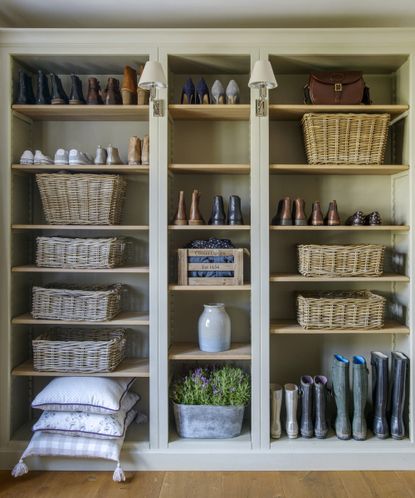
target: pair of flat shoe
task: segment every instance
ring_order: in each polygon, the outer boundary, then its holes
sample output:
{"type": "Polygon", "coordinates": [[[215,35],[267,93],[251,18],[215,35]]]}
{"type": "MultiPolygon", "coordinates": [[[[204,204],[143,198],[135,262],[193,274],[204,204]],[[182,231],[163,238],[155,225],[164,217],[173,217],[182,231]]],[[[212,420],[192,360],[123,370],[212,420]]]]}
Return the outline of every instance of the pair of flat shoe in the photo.
{"type": "Polygon", "coordinates": [[[374,225],[381,225],[382,223],[381,217],[378,211],[374,211],[366,215],[365,216],[361,210],[357,211],[347,219],[345,224],[354,226],[365,225],[373,226],[374,225]]]}
{"type": "Polygon", "coordinates": [[[25,165],[45,165],[54,164],[54,162],[48,155],[43,154],[41,150],[35,150],[35,154],[30,150],[25,150],[21,156],[20,160],[20,164],[25,165]]]}

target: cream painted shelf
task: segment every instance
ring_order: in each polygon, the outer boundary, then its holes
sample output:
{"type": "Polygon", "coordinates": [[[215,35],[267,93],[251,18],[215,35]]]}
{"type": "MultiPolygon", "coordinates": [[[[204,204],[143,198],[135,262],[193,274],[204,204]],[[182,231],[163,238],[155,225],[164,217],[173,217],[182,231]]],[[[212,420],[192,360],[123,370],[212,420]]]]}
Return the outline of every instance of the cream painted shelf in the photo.
{"type": "Polygon", "coordinates": [[[215,291],[222,291],[226,292],[231,291],[250,291],[252,287],[248,284],[242,285],[202,285],[198,286],[188,285],[183,285],[169,284],[169,291],[177,291],[184,292],[188,291],[192,292],[215,291]]]}
{"type": "Polygon", "coordinates": [[[66,166],[58,165],[28,165],[12,164],[12,170],[17,171],[31,173],[51,172],[55,172],[64,170],[70,172],[79,172],[102,173],[104,174],[109,173],[141,174],[145,175],[149,174],[149,166],[139,166],[117,165],[80,165],[74,166],[64,165],[66,166]]]}
{"type": "Polygon", "coordinates": [[[184,174],[249,174],[251,169],[249,164],[169,164],[169,171],[173,173],[184,174]]]}
{"type": "Polygon", "coordinates": [[[81,230],[118,231],[149,231],[149,225],[60,225],[38,224],[12,224],[11,227],[14,230],[42,230],[46,231],[53,230],[74,231],[81,230]]]}
{"type": "Polygon", "coordinates": [[[168,356],[170,360],[251,360],[251,345],[248,343],[232,343],[230,349],[226,351],[214,353],[205,352],[200,350],[197,344],[186,342],[178,342],[171,345],[168,356]]]}
{"type": "Polygon", "coordinates": [[[148,359],[127,358],[119,365],[115,371],[111,372],[103,372],[84,374],[86,373],[62,372],[40,372],[33,369],[33,361],[29,360],[12,369],[12,375],[17,376],[46,377],[84,376],[103,377],[101,376],[110,377],[149,377],[149,364],[148,359]]]}
{"type": "Polygon", "coordinates": [[[246,450],[251,451],[251,432],[249,427],[249,423],[244,423],[240,435],[229,439],[206,439],[180,438],[175,429],[172,427],[169,433],[169,442],[168,447],[169,449],[192,452],[196,451],[198,452],[203,451],[208,453],[211,451],[218,450],[235,451],[237,452],[246,450]]]}
{"type": "Polygon", "coordinates": [[[129,105],[13,105],[12,110],[35,121],[130,121],[147,121],[149,118],[149,106],[129,105]]]}
{"type": "Polygon", "coordinates": [[[15,317],[12,320],[12,324],[19,325],[70,325],[95,326],[99,327],[104,326],[128,326],[149,325],[150,323],[148,312],[137,312],[123,311],[117,315],[114,319],[102,322],[96,321],[80,321],[60,320],[56,320],[34,319],[29,312],[15,317]]]}
{"type": "Polygon", "coordinates": [[[173,104],[168,105],[170,117],[175,120],[207,120],[230,121],[248,121],[250,116],[250,104],[225,105],[221,104],[216,105],[212,104],[193,105],[173,104]]]}
{"type": "Polygon", "coordinates": [[[318,105],[296,104],[273,104],[269,106],[269,112],[270,120],[279,120],[283,121],[300,120],[305,113],[365,113],[369,114],[376,113],[390,113],[392,119],[408,111],[409,106],[405,105],[318,105]]]}
{"type": "Polygon", "coordinates": [[[370,225],[354,226],[343,225],[335,226],[313,226],[309,225],[305,226],[296,226],[292,225],[288,226],[270,225],[270,230],[273,231],[349,231],[353,232],[366,231],[372,231],[376,232],[380,231],[403,232],[408,232],[411,228],[407,225],[380,225],[368,226],[370,225]]]}
{"type": "Polygon", "coordinates": [[[251,225],[169,225],[169,230],[178,231],[194,231],[199,230],[204,231],[219,230],[242,231],[248,231],[251,229],[251,225]]]}
{"type": "Polygon", "coordinates": [[[309,175],[388,175],[392,175],[409,171],[409,165],[323,165],[293,164],[270,164],[270,174],[309,175]]]}
{"type": "Polygon", "coordinates": [[[126,274],[149,274],[149,267],[142,266],[128,266],[112,268],[102,268],[98,269],[90,268],[85,269],[63,268],[52,268],[38,267],[35,265],[26,265],[20,266],[12,267],[12,272],[15,273],[94,273],[92,274],[99,273],[126,274]]]}
{"type": "Polygon", "coordinates": [[[381,276],[357,277],[309,277],[294,273],[293,274],[287,273],[276,273],[270,275],[270,282],[341,282],[409,282],[409,276],[392,273],[385,273],[381,276]]]}
{"type": "Polygon", "coordinates": [[[296,321],[290,320],[272,320],[270,324],[270,333],[273,335],[303,335],[342,334],[347,335],[354,334],[358,335],[363,334],[403,334],[408,335],[410,332],[409,328],[396,321],[389,320],[385,321],[384,327],[380,329],[303,329],[296,321]]]}

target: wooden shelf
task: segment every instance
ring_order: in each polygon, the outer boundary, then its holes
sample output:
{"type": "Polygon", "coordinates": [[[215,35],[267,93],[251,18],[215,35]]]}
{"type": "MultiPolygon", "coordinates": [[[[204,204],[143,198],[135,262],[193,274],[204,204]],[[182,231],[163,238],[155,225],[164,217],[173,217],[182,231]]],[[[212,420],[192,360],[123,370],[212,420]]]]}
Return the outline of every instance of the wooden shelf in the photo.
{"type": "Polygon", "coordinates": [[[296,322],[292,320],[277,320],[271,321],[270,328],[270,333],[273,334],[296,335],[300,334],[309,335],[334,334],[409,334],[410,332],[409,328],[396,321],[385,321],[384,327],[380,329],[318,329],[308,330],[304,329],[296,322]]]}
{"type": "Polygon", "coordinates": [[[332,165],[319,165],[297,164],[270,164],[270,174],[282,174],[295,175],[299,174],[304,175],[385,175],[391,175],[408,171],[410,166],[406,165],[332,165]]]}
{"type": "Polygon", "coordinates": [[[334,226],[313,226],[309,225],[305,226],[296,226],[292,225],[290,226],[270,225],[270,230],[273,231],[353,231],[357,232],[360,231],[383,231],[404,232],[408,232],[411,228],[407,225],[375,225],[371,226],[367,225],[355,226],[344,225],[334,226]]]}
{"type": "Polygon", "coordinates": [[[29,118],[36,121],[147,121],[149,118],[149,106],[133,105],[13,105],[12,110],[29,118]]]}
{"type": "Polygon", "coordinates": [[[270,275],[270,282],[341,282],[409,282],[409,276],[392,273],[385,273],[381,276],[377,277],[376,276],[362,277],[309,277],[294,273],[293,274],[287,273],[276,273],[270,275]]]}
{"type": "Polygon", "coordinates": [[[79,172],[102,173],[104,174],[109,173],[144,174],[149,174],[149,166],[140,166],[118,165],[80,165],[74,166],[64,165],[66,166],[58,165],[28,165],[12,164],[12,170],[30,173],[55,172],[64,170],[68,172],[79,172]]]}
{"type": "Polygon", "coordinates": [[[92,374],[67,372],[40,372],[33,369],[33,361],[29,360],[12,369],[12,375],[17,376],[46,377],[65,377],[69,376],[102,377],[149,377],[149,363],[148,359],[127,358],[119,365],[115,371],[111,372],[101,372],[92,374]]]}
{"type": "Polygon", "coordinates": [[[92,268],[84,269],[62,268],[52,268],[38,267],[35,265],[26,265],[20,266],[12,267],[12,272],[15,273],[95,273],[131,274],[149,274],[149,267],[142,266],[128,266],[112,268],[104,268],[96,269],[92,268]]]}
{"type": "Polygon", "coordinates": [[[250,116],[251,109],[249,104],[226,105],[220,104],[185,105],[179,104],[170,104],[168,107],[171,118],[177,120],[206,120],[229,121],[248,121],[250,116]]]}
{"type": "Polygon", "coordinates": [[[250,174],[250,165],[248,164],[169,164],[169,171],[173,173],[186,174],[250,174]]]}
{"type": "Polygon", "coordinates": [[[176,230],[183,231],[194,231],[199,230],[204,231],[219,230],[242,231],[248,231],[251,229],[251,225],[169,225],[168,228],[169,230],[178,231],[176,230]]]}
{"type": "Polygon", "coordinates": [[[11,227],[14,230],[33,230],[56,231],[56,230],[73,231],[81,230],[85,231],[89,230],[110,231],[149,231],[149,225],[60,225],[38,224],[12,224],[11,227]]]}
{"type": "Polygon", "coordinates": [[[17,316],[12,319],[12,324],[17,325],[64,325],[95,326],[99,327],[104,326],[127,326],[148,325],[150,324],[148,312],[127,312],[125,311],[118,314],[117,317],[112,320],[103,322],[91,321],[87,322],[83,321],[55,320],[35,319],[33,318],[30,313],[27,313],[17,316]]]}
{"type": "Polygon", "coordinates": [[[283,121],[300,120],[305,113],[365,113],[369,114],[376,113],[390,113],[392,119],[407,111],[410,107],[406,105],[318,105],[296,104],[273,104],[269,106],[269,116],[271,120],[279,120],[283,121]]]}
{"type": "Polygon", "coordinates": [[[188,285],[183,285],[169,284],[169,291],[188,291],[192,292],[215,291],[250,291],[252,286],[248,284],[242,285],[202,285],[198,286],[188,285]]]}
{"type": "Polygon", "coordinates": [[[248,343],[232,343],[230,349],[222,352],[212,353],[205,352],[200,350],[197,344],[187,342],[173,343],[170,348],[168,356],[170,360],[246,360],[251,360],[251,345],[248,343]]]}

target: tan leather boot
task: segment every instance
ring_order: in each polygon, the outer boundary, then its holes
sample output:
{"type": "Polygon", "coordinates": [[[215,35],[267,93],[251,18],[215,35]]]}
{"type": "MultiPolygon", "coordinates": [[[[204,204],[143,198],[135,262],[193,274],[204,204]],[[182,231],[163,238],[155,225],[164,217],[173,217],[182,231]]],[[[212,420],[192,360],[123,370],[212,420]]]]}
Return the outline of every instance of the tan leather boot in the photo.
{"type": "MultiPolygon", "coordinates": [[[[139,87],[137,87],[137,104],[140,105],[148,105],[149,103],[149,97],[150,93],[149,90],[146,90],[139,87]]],[[[142,73],[144,69],[144,65],[140,65],[138,73],[139,73],[138,79],[139,78],[140,78],[142,73]]]]}
{"type": "Polygon", "coordinates": [[[186,211],[186,207],[184,195],[184,191],[180,191],[179,193],[177,210],[173,219],[172,222],[173,225],[187,225],[188,221],[187,222],[186,211]]]}
{"type": "Polygon", "coordinates": [[[318,226],[324,225],[323,215],[321,210],[320,201],[315,201],[313,204],[312,208],[312,212],[310,216],[308,221],[309,225],[318,226]]]}
{"type": "Polygon", "coordinates": [[[139,137],[135,136],[131,137],[130,137],[129,141],[128,152],[128,164],[131,165],[137,165],[141,164],[141,141],[139,137]]]}
{"type": "Polygon", "coordinates": [[[205,224],[205,222],[201,214],[200,213],[199,206],[200,194],[198,190],[193,190],[191,207],[190,208],[189,225],[201,225],[205,224]]]}
{"type": "Polygon", "coordinates": [[[305,213],[305,203],[303,199],[299,198],[298,198],[294,200],[293,205],[293,211],[292,216],[294,225],[299,226],[303,226],[307,225],[307,219],[305,213]]]}
{"type": "Polygon", "coordinates": [[[141,146],[141,164],[144,165],[149,165],[149,135],[145,135],[143,138],[141,146]]]}
{"type": "Polygon", "coordinates": [[[129,66],[125,66],[121,90],[122,98],[123,105],[130,105],[137,104],[137,73],[134,69],[129,66]]]}
{"type": "Polygon", "coordinates": [[[341,224],[340,218],[338,213],[336,200],[334,200],[330,202],[328,211],[324,220],[327,226],[337,226],[341,224]]]}

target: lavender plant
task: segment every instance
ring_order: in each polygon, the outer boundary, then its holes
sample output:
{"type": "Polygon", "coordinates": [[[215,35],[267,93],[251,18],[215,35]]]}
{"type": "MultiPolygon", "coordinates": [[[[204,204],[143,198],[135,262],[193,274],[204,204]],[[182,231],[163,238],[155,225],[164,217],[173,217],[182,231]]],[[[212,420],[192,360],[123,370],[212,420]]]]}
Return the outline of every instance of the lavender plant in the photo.
{"type": "Polygon", "coordinates": [[[235,367],[226,366],[217,368],[199,368],[191,370],[185,375],[174,380],[170,388],[170,398],[176,403],[190,405],[245,406],[250,400],[250,376],[241,369],[235,367]]]}

